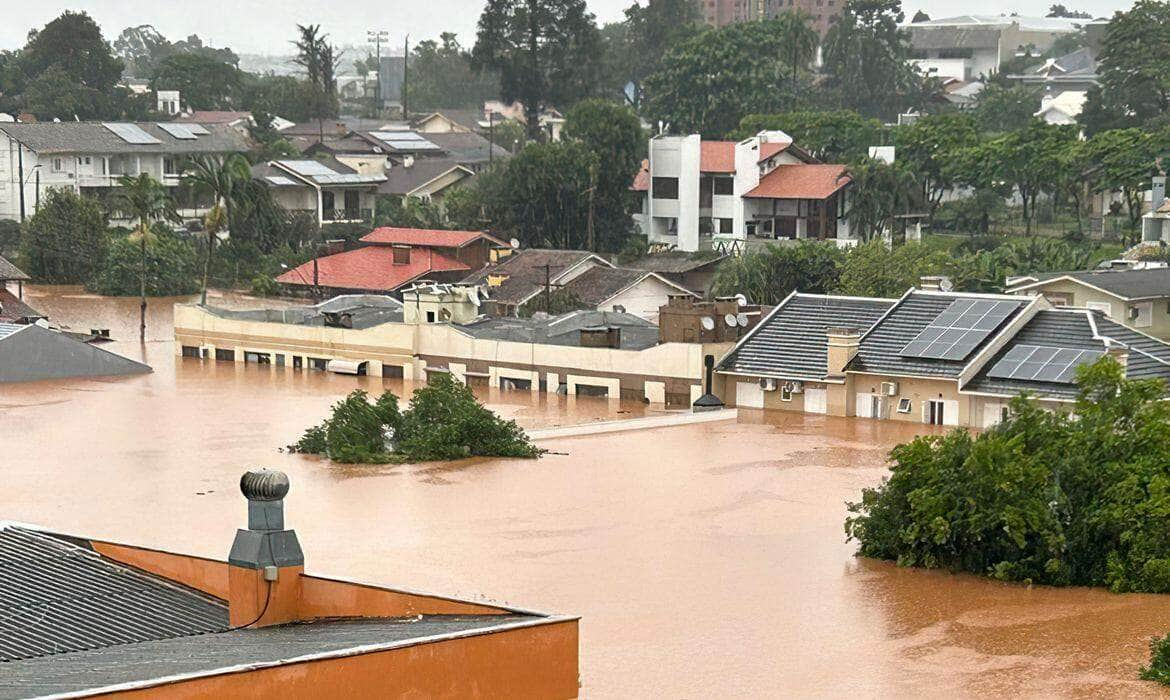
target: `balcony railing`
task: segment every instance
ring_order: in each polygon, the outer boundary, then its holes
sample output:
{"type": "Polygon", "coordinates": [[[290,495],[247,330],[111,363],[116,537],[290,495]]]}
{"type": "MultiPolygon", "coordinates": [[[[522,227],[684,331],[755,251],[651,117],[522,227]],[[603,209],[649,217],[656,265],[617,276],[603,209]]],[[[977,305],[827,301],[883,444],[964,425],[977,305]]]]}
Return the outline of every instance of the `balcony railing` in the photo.
{"type": "MultiPolygon", "coordinates": [[[[369,222],[373,220],[373,210],[368,208],[361,209],[325,209],[322,213],[322,219],[323,223],[358,223],[369,222]]],[[[317,214],[316,210],[312,209],[296,209],[290,211],[290,213],[305,214],[315,218],[317,214]]]]}

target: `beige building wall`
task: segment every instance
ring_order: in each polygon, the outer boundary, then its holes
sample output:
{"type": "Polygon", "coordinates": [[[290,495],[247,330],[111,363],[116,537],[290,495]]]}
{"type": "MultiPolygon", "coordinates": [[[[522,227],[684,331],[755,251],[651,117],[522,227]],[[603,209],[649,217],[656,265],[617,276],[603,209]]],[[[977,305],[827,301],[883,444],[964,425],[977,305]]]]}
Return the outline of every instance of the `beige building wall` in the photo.
{"type": "Polygon", "coordinates": [[[1109,318],[1126,326],[1161,339],[1170,340],[1170,297],[1140,302],[1127,302],[1115,296],[1070,280],[1057,280],[1020,292],[1019,295],[1037,296],[1043,295],[1056,305],[1090,308],[1104,311],[1109,318]],[[1138,319],[1131,318],[1131,313],[1136,307],[1140,313],[1138,319]]]}
{"type": "Polygon", "coordinates": [[[671,295],[682,293],[678,289],[653,277],[648,277],[604,302],[597,310],[602,311],[613,311],[615,306],[622,306],[628,313],[641,317],[654,323],[658,322],[658,309],[667,303],[671,295]]]}

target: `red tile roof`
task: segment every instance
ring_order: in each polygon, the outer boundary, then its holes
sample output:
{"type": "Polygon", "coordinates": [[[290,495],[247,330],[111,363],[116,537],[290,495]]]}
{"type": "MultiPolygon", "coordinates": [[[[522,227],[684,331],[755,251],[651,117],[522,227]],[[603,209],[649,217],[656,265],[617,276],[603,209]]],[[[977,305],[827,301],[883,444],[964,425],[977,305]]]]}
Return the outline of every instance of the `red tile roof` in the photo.
{"type": "MultiPolygon", "coordinates": [[[[381,292],[393,291],[418,278],[431,272],[468,271],[471,267],[429,248],[415,248],[411,250],[411,261],[405,265],[393,263],[394,248],[387,246],[374,245],[318,258],[318,282],[321,287],[381,292]]],[[[309,261],[277,277],[277,281],[284,284],[312,287],[313,281],[313,262],[309,261]]]]}
{"type": "Polygon", "coordinates": [[[808,199],[821,200],[827,198],[848,184],[852,179],[846,174],[847,166],[839,164],[785,164],[779,166],[763,177],[755,188],[742,196],[752,198],[791,199],[808,199]]]}
{"type": "Polygon", "coordinates": [[[640,169],[636,175],[630,189],[634,191],[648,191],[650,182],[649,163],[649,159],[643,159],[641,165],[640,169]]]}
{"type": "Polygon", "coordinates": [[[735,141],[700,141],[700,171],[707,173],[735,173],[735,141]]]}
{"type": "Polygon", "coordinates": [[[506,246],[508,244],[481,231],[438,230],[388,227],[379,227],[362,237],[362,242],[386,245],[392,244],[442,248],[461,248],[482,238],[489,240],[493,244],[506,246]]]}
{"type": "Polygon", "coordinates": [[[762,162],[781,152],[786,151],[792,144],[791,140],[787,142],[769,142],[761,143],[760,145],[758,162],[762,162]]]}

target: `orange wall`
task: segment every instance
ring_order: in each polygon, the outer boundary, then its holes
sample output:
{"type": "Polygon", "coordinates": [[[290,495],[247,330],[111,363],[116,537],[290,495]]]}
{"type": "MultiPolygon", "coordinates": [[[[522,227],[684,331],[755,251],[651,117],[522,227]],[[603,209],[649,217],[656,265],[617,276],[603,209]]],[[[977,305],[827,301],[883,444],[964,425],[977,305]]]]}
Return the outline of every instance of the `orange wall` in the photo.
{"type": "Polygon", "coordinates": [[[555,699],[574,698],[579,694],[577,621],[572,620],[508,631],[423,644],[349,657],[306,662],[192,680],[145,689],[100,695],[121,700],[221,698],[279,698],[283,700],[347,698],[414,698],[555,699]]]}
{"type": "Polygon", "coordinates": [[[100,554],[114,560],[177,582],[226,601],[229,594],[228,564],[225,562],[187,555],[177,554],[106,542],[90,541],[91,546],[100,554]]]}

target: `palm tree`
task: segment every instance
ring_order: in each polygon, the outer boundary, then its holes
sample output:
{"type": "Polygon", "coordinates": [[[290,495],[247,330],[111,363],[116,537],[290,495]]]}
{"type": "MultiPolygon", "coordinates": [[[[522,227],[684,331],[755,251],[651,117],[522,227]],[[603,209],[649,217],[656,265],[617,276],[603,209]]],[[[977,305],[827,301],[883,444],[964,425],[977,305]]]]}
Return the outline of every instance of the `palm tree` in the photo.
{"type": "Polygon", "coordinates": [[[200,305],[206,305],[209,275],[213,251],[219,231],[225,227],[230,231],[232,218],[231,213],[233,203],[239,184],[251,178],[249,163],[241,154],[234,153],[223,157],[209,156],[196,156],[191,159],[183,175],[184,179],[198,191],[210,195],[213,199],[213,206],[203,220],[207,238],[201,290],[200,305]]]}
{"type": "Polygon", "coordinates": [[[811,16],[799,10],[781,12],[776,18],[777,30],[788,50],[788,56],[784,59],[790,63],[792,74],[792,88],[795,92],[798,71],[800,67],[808,67],[815,57],[819,39],[817,31],[810,24],[811,16]]]}
{"type": "Polygon", "coordinates": [[[131,219],[139,221],[137,227],[130,240],[138,240],[140,247],[140,341],[145,343],[146,313],[147,308],[146,293],[146,254],[148,239],[153,235],[150,230],[150,226],[153,221],[179,221],[173,199],[164,186],[147,173],[142,173],[137,176],[124,175],[119,178],[119,186],[114,193],[114,209],[131,219]]]}

